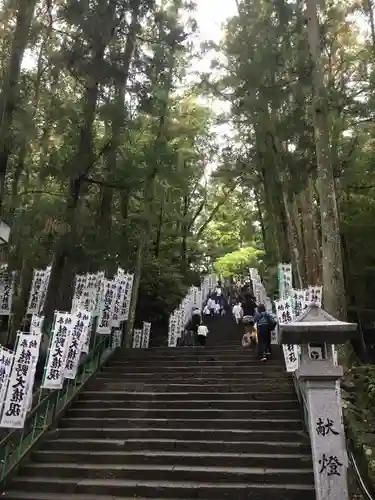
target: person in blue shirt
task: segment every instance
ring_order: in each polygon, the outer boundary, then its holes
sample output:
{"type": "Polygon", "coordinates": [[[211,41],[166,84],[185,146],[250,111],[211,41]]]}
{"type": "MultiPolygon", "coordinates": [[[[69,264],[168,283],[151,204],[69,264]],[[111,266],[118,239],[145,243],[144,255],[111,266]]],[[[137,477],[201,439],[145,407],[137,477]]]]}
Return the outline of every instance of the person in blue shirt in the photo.
{"type": "Polygon", "coordinates": [[[276,327],[276,322],[272,315],[267,312],[265,307],[263,304],[259,304],[257,308],[257,312],[254,317],[254,320],[257,326],[258,344],[258,353],[260,357],[261,361],[266,361],[271,353],[271,331],[276,327]]]}

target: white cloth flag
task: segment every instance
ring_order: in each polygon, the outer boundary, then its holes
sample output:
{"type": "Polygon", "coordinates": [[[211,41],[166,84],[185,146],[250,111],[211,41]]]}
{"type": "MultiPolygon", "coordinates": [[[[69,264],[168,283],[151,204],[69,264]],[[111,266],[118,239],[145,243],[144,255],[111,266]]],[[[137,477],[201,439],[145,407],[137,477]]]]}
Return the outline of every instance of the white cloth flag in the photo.
{"type": "Polygon", "coordinates": [[[151,327],[151,323],[147,322],[143,322],[142,335],[141,347],[144,348],[148,348],[149,346],[150,335],[151,327]]]}
{"type": "MultiPolygon", "coordinates": [[[[27,394],[27,404],[25,409],[26,413],[32,408],[33,396],[33,389],[36,371],[37,364],[39,355],[39,350],[37,356],[33,356],[32,363],[30,380],[26,386],[27,394]]],[[[42,338],[42,332],[41,327],[45,318],[43,317],[33,315],[32,320],[30,326],[30,335],[36,336],[42,338]]]]}
{"type": "Polygon", "coordinates": [[[322,307],[322,286],[309,286],[308,288],[309,298],[309,302],[314,304],[318,306],[318,307],[322,307]]]}
{"type": "Polygon", "coordinates": [[[278,323],[282,324],[285,323],[289,323],[294,320],[293,319],[294,317],[293,312],[292,301],[290,297],[289,299],[281,300],[276,300],[275,303],[276,310],[278,323]]]}
{"type": "Polygon", "coordinates": [[[42,296],[42,287],[44,278],[45,270],[43,269],[34,269],[32,282],[29,299],[27,310],[27,314],[38,314],[41,300],[42,296]]]}
{"type": "Polygon", "coordinates": [[[306,293],[305,289],[293,289],[292,288],[291,293],[293,312],[294,316],[297,317],[302,313],[307,306],[309,304],[307,304],[305,299],[306,293]]]}
{"type": "Polygon", "coordinates": [[[140,329],[134,329],[133,332],[132,348],[141,348],[142,336],[142,330],[140,329]]]}
{"type": "Polygon", "coordinates": [[[291,293],[292,285],[292,265],[288,263],[288,264],[284,263],[280,263],[278,266],[279,291],[279,299],[287,299],[291,293]]]}
{"type": "Polygon", "coordinates": [[[33,334],[41,334],[42,332],[42,328],[44,320],[44,316],[39,316],[33,313],[30,325],[30,333],[33,334]]]}
{"type": "Polygon", "coordinates": [[[87,332],[91,318],[91,313],[79,309],[72,315],[72,328],[70,337],[68,340],[67,357],[66,361],[64,377],[68,379],[74,379],[76,376],[79,364],[82,348],[86,341],[87,332]]]}
{"type": "Polygon", "coordinates": [[[38,359],[41,339],[41,335],[32,335],[28,333],[19,333],[16,351],[14,357],[14,361],[10,375],[0,427],[15,428],[23,428],[28,407],[29,397],[29,393],[33,388],[35,373],[33,367],[36,359],[38,359]]]}
{"type": "Polygon", "coordinates": [[[298,354],[297,345],[291,344],[283,344],[284,360],[285,358],[286,370],[288,372],[293,372],[297,370],[298,368],[298,354]]]}
{"type": "Polygon", "coordinates": [[[93,313],[94,317],[98,316],[100,312],[100,308],[102,303],[103,294],[104,290],[103,283],[105,280],[105,276],[104,272],[98,272],[95,277],[95,289],[94,304],[93,313]]]}
{"type": "Polygon", "coordinates": [[[112,324],[111,324],[113,328],[119,328],[121,321],[120,317],[121,315],[122,306],[124,302],[125,293],[126,289],[126,285],[128,281],[128,276],[118,274],[116,278],[115,278],[117,285],[114,302],[112,317],[112,324]]]}
{"type": "Polygon", "coordinates": [[[117,288],[117,282],[114,280],[103,279],[102,284],[102,290],[98,321],[96,330],[98,334],[110,334],[111,330],[112,318],[117,288]]]}
{"type": "Polygon", "coordinates": [[[84,299],[84,294],[87,288],[88,280],[89,276],[90,275],[87,274],[83,275],[76,275],[75,278],[75,284],[73,297],[72,302],[72,309],[71,307],[72,312],[73,312],[78,309],[81,305],[84,299]]]}
{"type": "Polygon", "coordinates": [[[177,317],[176,310],[170,317],[169,323],[168,342],[168,346],[171,347],[176,347],[177,343],[177,317]]]}
{"type": "Polygon", "coordinates": [[[121,308],[120,320],[123,321],[127,321],[129,317],[130,306],[131,302],[131,298],[133,285],[134,275],[132,274],[127,274],[126,277],[127,278],[125,286],[125,291],[123,301],[121,308]]]}
{"type": "Polygon", "coordinates": [[[0,268],[0,316],[8,315],[12,314],[11,313],[13,294],[13,280],[14,274],[8,272],[8,265],[1,265],[0,268]]]}
{"type": "Polygon", "coordinates": [[[113,331],[112,342],[111,346],[113,350],[114,349],[121,347],[122,335],[122,331],[119,329],[117,329],[113,331]]]}
{"type": "Polygon", "coordinates": [[[86,354],[89,352],[91,336],[92,331],[93,327],[93,315],[86,330],[85,337],[85,341],[83,342],[82,349],[82,353],[86,354]]]}
{"type": "Polygon", "coordinates": [[[71,314],[62,312],[56,312],[55,321],[53,329],[51,342],[42,385],[41,388],[46,389],[60,389],[63,385],[66,362],[67,355],[67,351],[69,344],[72,327],[72,318],[71,314]]]}
{"type": "Polygon", "coordinates": [[[44,270],[44,274],[42,282],[40,300],[38,313],[42,313],[41,312],[44,306],[50,279],[51,269],[51,265],[44,270]]]}
{"type": "Polygon", "coordinates": [[[12,367],[14,357],[13,352],[9,350],[2,346],[0,346],[0,415],[4,404],[6,392],[12,367]]]}
{"type": "MultiPolygon", "coordinates": [[[[97,274],[86,274],[86,282],[85,287],[82,292],[82,294],[79,305],[77,305],[77,309],[79,307],[82,309],[92,313],[95,308],[97,292],[97,274]]],[[[74,310],[73,306],[71,310],[74,310]]]]}
{"type": "MultiPolygon", "coordinates": [[[[289,299],[275,301],[275,303],[277,314],[277,319],[279,324],[283,324],[292,322],[294,318],[292,303],[292,298],[287,298],[289,299]]],[[[283,345],[284,356],[286,367],[287,372],[294,372],[298,367],[298,360],[299,356],[298,351],[298,346],[293,344],[289,344],[287,345],[283,345]]]]}

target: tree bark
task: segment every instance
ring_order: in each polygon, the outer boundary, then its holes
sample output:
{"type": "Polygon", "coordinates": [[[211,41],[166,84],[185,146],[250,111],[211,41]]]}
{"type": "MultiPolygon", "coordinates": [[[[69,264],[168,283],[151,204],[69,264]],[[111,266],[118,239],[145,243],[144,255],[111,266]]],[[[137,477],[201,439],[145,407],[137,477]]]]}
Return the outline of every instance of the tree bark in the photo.
{"type": "MultiPolygon", "coordinates": [[[[65,229],[57,241],[51,267],[50,279],[44,306],[45,324],[47,329],[51,322],[54,311],[58,309],[63,272],[67,261],[74,250],[77,241],[78,211],[83,181],[94,164],[93,139],[93,126],[96,115],[97,103],[99,88],[99,73],[97,69],[102,65],[106,48],[110,41],[113,31],[112,26],[106,26],[107,30],[105,35],[101,34],[93,42],[92,73],[88,76],[83,108],[83,121],[76,153],[72,160],[72,173],[69,181],[64,218],[66,225],[65,229]]],[[[116,4],[116,0],[109,0],[107,8],[107,18],[113,21],[116,4]]]]}
{"type": "MultiPolygon", "coordinates": [[[[112,147],[107,150],[105,161],[106,169],[105,180],[109,183],[111,182],[113,173],[116,172],[117,160],[117,153],[121,140],[122,133],[124,129],[126,116],[125,109],[125,99],[126,87],[128,80],[130,66],[135,47],[136,37],[140,29],[139,14],[140,10],[141,0],[135,0],[133,3],[132,16],[126,41],[125,48],[122,55],[116,47],[112,51],[115,60],[121,59],[122,63],[119,72],[122,75],[115,81],[114,101],[115,105],[113,118],[111,122],[111,137],[112,147]]],[[[105,239],[110,238],[112,225],[112,208],[114,188],[104,184],[101,188],[100,222],[99,239],[105,239]]]]}
{"type": "Polygon", "coordinates": [[[305,266],[308,285],[321,285],[321,267],[320,244],[320,240],[316,225],[316,207],[314,204],[313,182],[310,177],[308,180],[308,186],[300,194],[299,198],[303,224],[303,237],[305,252],[305,266]]]}
{"type": "Polygon", "coordinates": [[[16,25],[14,31],[8,68],[4,78],[3,92],[1,96],[0,119],[0,218],[2,214],[5,192],[5,184],[8,165],[9,155],[11,151],[11,133],[15,108],[18,95],[18,86],[23,56],[27,45],[29,32],[37,0],[18,0],[17,5],[16,25]]]}
{"type": "Polygon", "coordinates": [[[331,314],[340,319],[346,319],[346,303],[339,224],[335,187],[330,154],[328,112],[326,93],[324,85],[324,77],[320,51],[320,30],[317,12],[317,5],[316,0],[306,0],[308,28],[308,39],[311,58],[314,94],[313,116],[317,159],[318,183],[320,206],[322,241],[323,280],[324,290],[323,297],[325,309],[331,314]]]}

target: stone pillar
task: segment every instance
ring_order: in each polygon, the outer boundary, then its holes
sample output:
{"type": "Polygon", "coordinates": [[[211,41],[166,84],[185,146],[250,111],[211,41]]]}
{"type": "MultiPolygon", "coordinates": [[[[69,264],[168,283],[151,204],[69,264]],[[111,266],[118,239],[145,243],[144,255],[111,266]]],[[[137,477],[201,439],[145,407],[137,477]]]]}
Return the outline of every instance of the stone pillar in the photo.
{"type": "Polygon", "coordinates": [[[304,382],[306,400],[308,411],[308,420],[311,443],[316,493],[316,500],[349,500],[348,492],[347,477],[348,458],[347,458],[344,428],[342,420],[341,402],[337,399],[336,382],[342,375],[342,368],[338,366],[326,371],[322,376],[309,372],[302,367],[298,371],[298,378],[304,382]]]}
{"type": "Polygon", "coordinates": [[[303,387],[304,399],[308,416],[308,425],[311,443],[316,493],[316,500],[349,500],[347,477],[348,462],[342,413],[340,391],[337,390],[343,373],[342,367],[338,366],[334,354],[333,345],[344,343],[355,336],[357,328],[356,324],[338,321],[316,305],[312,305],[292,323],[280,325],[281,344],[296,344],[301,346],[301,354],[300,365],[295,374],[299,385],[303,387]]]}

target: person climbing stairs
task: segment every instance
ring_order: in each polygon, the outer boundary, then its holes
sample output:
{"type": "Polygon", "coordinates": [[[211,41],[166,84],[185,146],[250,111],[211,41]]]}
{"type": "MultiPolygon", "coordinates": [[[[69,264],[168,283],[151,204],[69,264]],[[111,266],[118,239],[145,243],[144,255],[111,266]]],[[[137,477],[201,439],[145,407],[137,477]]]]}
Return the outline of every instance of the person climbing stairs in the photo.
{"type": "Polygon", "coordinates": [[[291,378],[286,372],[281,352],[276,352],[266,365],[261,363],[253,353],[240,348],[242,329],[227,318],[216,318],[211,321],[207,346],[194,348],[163,348],[119,350],[104,369],[97,375],[39,447],[34,451],[4,492],[1,498],[9,500],[73,500],[188,499],[315,500],[313,472],[309,439],[303,430],[300,409],[291,378]]]}

